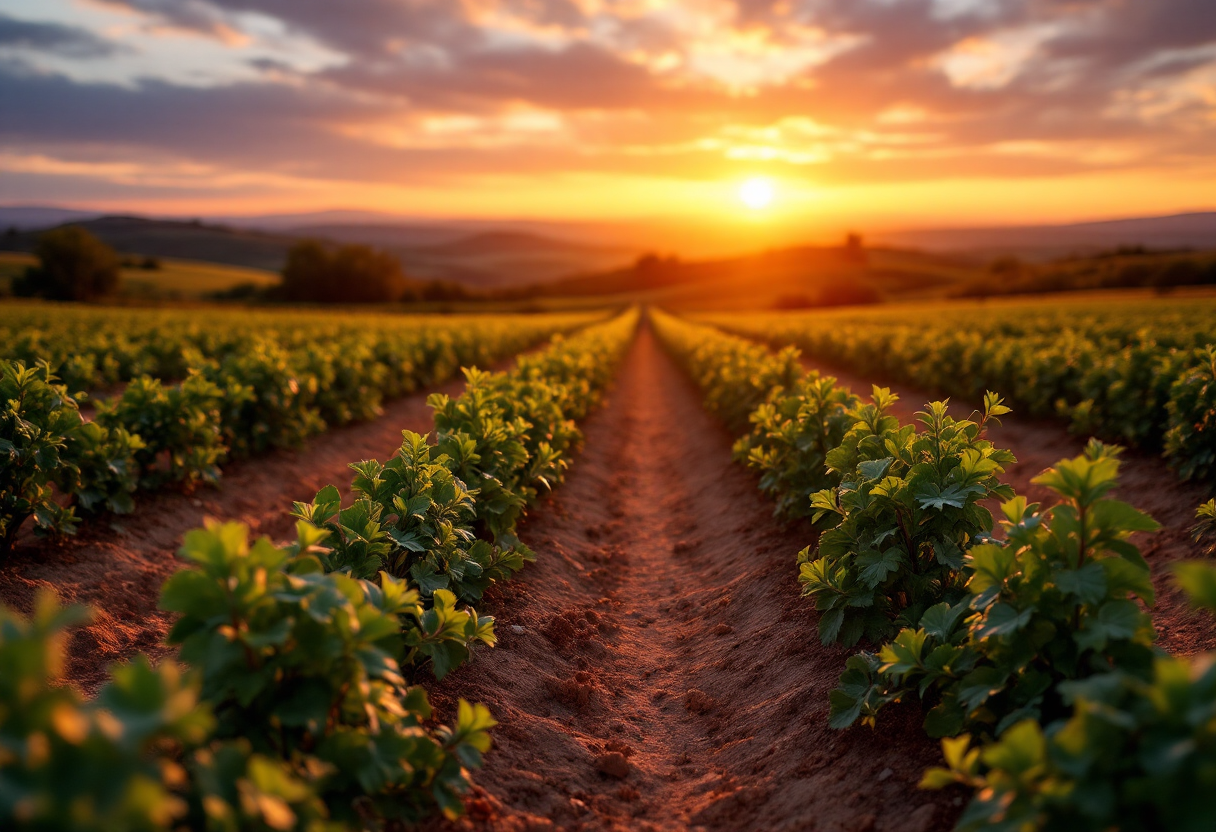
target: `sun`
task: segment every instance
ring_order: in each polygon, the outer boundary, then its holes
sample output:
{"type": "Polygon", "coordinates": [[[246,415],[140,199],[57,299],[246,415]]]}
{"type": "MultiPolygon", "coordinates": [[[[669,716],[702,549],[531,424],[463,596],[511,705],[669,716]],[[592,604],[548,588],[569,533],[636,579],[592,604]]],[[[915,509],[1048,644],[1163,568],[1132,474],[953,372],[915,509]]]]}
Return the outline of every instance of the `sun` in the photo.
{"type": "Polygon", "coordinates": [[[771,181],[762,177],[752,177],[743,182],[738,191],[739,198],[745,206],[754,211],[759,211],[769,206],[774,196],[774,189],[771,181]]]}

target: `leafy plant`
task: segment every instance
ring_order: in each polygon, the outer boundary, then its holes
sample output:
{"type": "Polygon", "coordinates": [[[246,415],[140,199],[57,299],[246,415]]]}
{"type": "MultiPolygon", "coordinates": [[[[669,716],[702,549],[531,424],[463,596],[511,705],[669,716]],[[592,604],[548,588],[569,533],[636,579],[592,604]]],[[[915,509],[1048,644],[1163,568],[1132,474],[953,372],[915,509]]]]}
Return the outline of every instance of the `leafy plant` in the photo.
{"type": "Polygon", "coordinates": [[[136,456],[146,445],[141,437],[121,427],[106,428],[94,421],[81,423],[68,434],[60,471],[65,491],[73,494],[77,506],[87,513],[106,510],[119,514],[129,514],[135,507],[133,496],[139,485],[139,467],[136,456]]]}
{"type": "Polygon", "coordinates": [[[398,576],[408,575],[425,595],[447,588],[464,601],[475,602],[492,583],[507,579],[535,556],[523,545],[505,548],[476,538],[473,530],[480,493],[473,494],[450,469],[451,460],[419,435],[406,430],[400,453],[382,466],[375,460],[353,466],[357,474],[353,483],[355,491],[380,506],[391,518],[387,531],[397,549],[386,561],[387,571],[398,576]]]}
{"type": "Polygon", "coordinates": [[[835,378],[812,371],[788,388],[777,386],[750,415],[751,431],[737,440],[733,449],[734,458],[761,474],[760,489],[775,499],[777,513],[793,517],[810,516],[811,498],[815,492],[840,485],[840,474],[825,467],[828,454],[840,445],[853,420],[850,414],[859,404],[857,397],[837,383],[835,378]]]}
{"type": "Polygon", "coordinates": [[[916,628],[906,628],[875,655],[864,653],[851,659],[832,698],[831,724],[841,728],[860,718],[871,723],[885,704],[915,695],[935,701],[924,725],[931,736],[952,736],[962,731],[998,734],[1027,717],[1049,723],[1065,711],[1061,685],[1117,668],[1147,677],[1155,655],[1152,623],[1134,599],[1153,604],[1154,595],[1148,566],[1128,538],[1132,533],[1156,530],[1157,523],[1133,507],[1105,496],[1117,484],[1118,460],[1114,449],[1092,441],[1084,455],[1059,463],[1033,480],[1060,496],[1061,502],[1043,514],[1019,496],[1003,504],[1005,539],[974,546],[966,557],[967,597],[953,605],[940,604],[926,611],[916,628]]]}
{"type": "Polygon", "coordinates": [[[0,606],[0,823],[8,830],[166,830],[187,813],[187,803],[172,781],[186,777],[175,755],[205,740],[213,721],[207,709],[198,706],[196,681],[183,677],[171,662],[153,670],[142,658],[118,670],[93,702],[87,702],[71,688],[57,683],[63,655],[61,645],[67,627],[87,620],[88,612],[80,607],[61,609],[52,593],[43,591],[37,599],[32,618],[25,620],[0,606]]]}
{"type": "MultiPolygon", "coordinates": [[[[452,376],[463,362],[497,361],[545,337],[585,325],[599,314],[418,318],[405,327],[398,316],[352,315],[337,317],[312,313],[252,313],[236,323],[226,312],[58,308],[26,305],[0,310],[0,340],[4,357],[30,368],[43,361],[69,382],[54,407],[64,411],[63,445],[56,464],[42,451],[48,466],[34,479],[43,483],[42,497],[32,492],[30,476],[16,472],[31,461],[0,473],[0,515],[12,503],[14,520],[0,520],[0,553],[27,517],[34,516],[41,533],[72,530],[76,519],[66,505],[72,500],[82,511],[131,511],[137,483],[151,489],[172,481],[213,482],[229,451],[240,456],[297,445],[327,425],[376,416],[384,400],[452,376]],[[68,391],[108,386],[129,381],[122,394],[102,403],[95,422],[83,423],[68,391]],[[30,490],[31,497],[19,496],[18,489],[30,490]]],[[[603,373],[602,361],[586,365],[603,373]]],[[[15,449],[27,440],[13,439],[15,449]]]]}
{"type": "Polygon", "coordinates": [[[264,538],[249,546],[245,526],[212,524],[187,534],[180,554],[196,567],[176,574],[164,585],[162,608],[181,614],[167,640],[180,646],[180,656],[200,674],[202,698],[213,705],[218,739],[244,739],[256,754],[280,760],[323,799],[333,818],[352,822],[367,811],[386,819],[416,821],[436,805],[450,816],[460,812],[460,796],[469,786],[467,767],[476,767],[490,742],[486,730],[494,724],[484,706],[462,706],[454,727],[431,732],[423,724],[432,716],[424,689],[407,687],[395,657],[404,651],[400,617],[419,613],[417,594],[386,574],[377,588],[338,573],[326,573],[311,551],[326,533],[300,522],[298,542],[290,549],[279,549],[264,538]]]}
{"type": "Polygon", "coordinates": [[[1164,438],[1166,457],[1184,479],[1211,479],[1216,473],[1216,346],[1210,345],[1194,351],[1195,365],[1176,380],[1170,389],[1167,407],[1168,425],[1164,438]]]}
{"type": "Polygon", "coordinates": [[[814,599],[820,613],[819,632],[823,643],[854,644],[863,637],[876,641],[892,636],[898,628],[917,622],[928,608],[940,602],[955,603],[964,595],[964,556],[979,535],[992,531],[994,519],[980,501],[996,496],[1012,498],[1012,490],[997,480],[1014,455],[982,438],[987,425],[1009,411],[995,394],[988,393],[978,421],[955,419],[948,415],[945,402],[935,402],[916,416],[924,429],[918,434],[912,426],[902,426],[889,411],[897,397],[887,389],[875,387],[871,402],[851,410],[853,424],[839,446],[827,453],[827,469],[841,477],[840,486],[818,492],[812,497],[813,519],[835,518],[836,525],[823,533],[815,550],[805,549],[798,556],[803,594],[814,599]]]}
{"type": "Polygon", "coordinates": [[[1190,298],[1183,300],[1124,301],[1093,300],[1083,306],[1033,300],[1002,305],[999,315],[990,308],[956,301],[927,306],[841,311],[705,315],[701,320],[781,349],[793,345],[816,359],[863,374],[905,382],[942,394],[977,400],[985,389],[1000,389],[1021,412],[1039,416],[1057,415],[1070,421],[1073,432],[1151,449],[1165,445],[1165,456],[1184,478],[1211,478],[1216,472],[1216,430],[1211,417],[1216,401],[1216,354],[1212,348],[1211,303],[1190,298]]]}
{"type": "Polygon", "coordinates": [[[1197,522],[1192,531],[1192,536],[1194,540],[1204,546],[1205,553],[1209,555],[1216,553],[1216,499],[1211,499],[1198,507],[1196,514],[1197,522]]]}
{"type": "Polygon", "coordinates": [[[54,486],[68,473],[63,458],[69,435],[83,423],[76,402],[57,381],[46,362],[29,368],[21,362],[0,361],[0,460],[0,537],[0,556],[10,551],[19,529],[32,516],[40,533],[74,533],[77,519],[71,507],[65,507],[56,502],[54,486]]]}
{"type": "Polygon", "coordinates": [[[182,384],[167,387],[159,380],[144,376],[134,379],[118,398],[100,404],[96,421],[106,427],[125,430],[141,437],[140,447],[134,450],[144,488],[153,488],[168,482],[216,482],[220,476],[219,464],[228,452],[221,437],[220,414],[225,392],[199,374],[191,374],[182,384]]]}
{"type": "MultiPolygon", "coordinates": [[[[360,578],[379,580],[381,593],[398,594],[402,585],[389,573],[380,573],[381,567],[388,567],[419,589],[409,588],[405,605],[399,610],[405,641],[399,659],[403,667],[410,668],[428,661],[437,680],[470,658],[471,648],[477,641],[493,646],[496,642],[493,617],[479,616],[474,609],[457,609],[457,595],[447,589],[477,586],[476,597],[493,578],[485,576],[480,565],[454,541],[461,541],[466,548],[494,548],[479,540],[470,545],[471,533],[456,534],[449,519],[431,524],[425,515],[435,507],[431,494],[393,492],[387,480],[400,484],[396,477],[378,477],[386,471],[375,460],[351,465],[358,473],[355,482],[359,495],[351,505],[342,509],[339,491],[331,485],[320,491],[312,504],[296,503],[293,514],[329,533],[314,549],[327,571],[338,571],[360,578]],[[464,582],[465,573],[477,571],[477,581],[464,582]],[[392,514],[386,523],[380,521],[386,505],[392,514]],[[431,536],[419,534],[430,526],[431,536]]],[[[395,475],[408,468],[406,452],[414,462],[431,451],[421,436],[407,432],[402,455],[391,459],[387,466],[395,475]]],[[[441,466],[435,466],[452,482],[451,473],[441,466]]],[[[461,500],[468,503],[467,491],[461,500]]],[[[463,508],[471,515],[471,505],[463,508]]]]}
{"type": "MultiPolygon", "coordinates": [[[[1216,665],[1210,655],[1191,660],[1157,655],[1147,676],[1116,670],[1062,685],[1062,697],[1073,708],[1070,717],[1044,727],[1031,718],[1011,726],[996,743],[974,747],[969,737],[942,740],[947,766],[928,770],[921,785],[933,789],[959,782],[976,792],[959,823],[958,830],[1060,830],[1146,832],[1164,829],[1203,832],[1212,828],[1211,792],[1216,786],[1216,665]]],[[[1180,583],[1196,604],[1216,612],[1216,568],[1206,563],[1179,564],[1180,583]]]]}

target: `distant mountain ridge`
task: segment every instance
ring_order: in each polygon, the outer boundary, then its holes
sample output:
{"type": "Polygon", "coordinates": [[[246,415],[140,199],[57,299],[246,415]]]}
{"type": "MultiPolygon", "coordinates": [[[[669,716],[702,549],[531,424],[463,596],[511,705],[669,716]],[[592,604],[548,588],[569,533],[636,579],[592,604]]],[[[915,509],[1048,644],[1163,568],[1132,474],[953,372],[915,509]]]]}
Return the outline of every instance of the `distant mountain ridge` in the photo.
{"type": "Polygon", "coordinates": [[[1216,248],[1216,211],[1056,225],[1014,226],[979,228],[934,229],[900,231],[872,235],[873,240],[885,244],[935,251],[970,252],[992,254],[1037,254],[1044,257],[1091,250],[1140,245],[1152,248],[1216,248]]]}

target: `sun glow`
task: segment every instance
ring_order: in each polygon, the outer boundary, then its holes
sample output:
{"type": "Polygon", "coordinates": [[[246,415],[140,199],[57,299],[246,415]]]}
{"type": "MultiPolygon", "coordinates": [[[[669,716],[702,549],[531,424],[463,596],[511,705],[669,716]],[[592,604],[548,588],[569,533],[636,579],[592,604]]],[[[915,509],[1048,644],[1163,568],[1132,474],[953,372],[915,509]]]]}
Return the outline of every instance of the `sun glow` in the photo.
{"type": "Polygon", "coordinates": [[[770,205],[774,196],[774,189],[770,180],[760,177],[754,177],[743,182],[738,191],[739,198],[745,206],[754,211],[762,210],[770,205]]]}

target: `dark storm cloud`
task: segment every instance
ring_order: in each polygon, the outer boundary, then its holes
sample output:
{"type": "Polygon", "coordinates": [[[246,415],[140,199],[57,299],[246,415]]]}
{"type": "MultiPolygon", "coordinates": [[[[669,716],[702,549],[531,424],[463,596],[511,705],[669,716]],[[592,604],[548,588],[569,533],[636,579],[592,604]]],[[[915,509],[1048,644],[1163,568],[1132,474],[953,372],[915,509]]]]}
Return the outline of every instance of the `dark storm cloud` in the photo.
{"type": "Polygon", "coordinates": [[[0,13],[0,48],[15,47],[48,51],[76,58],[98,58],[110,56],[121,51],[119,46],[82,28],[54,23],[20,20],[0,13]]]}

